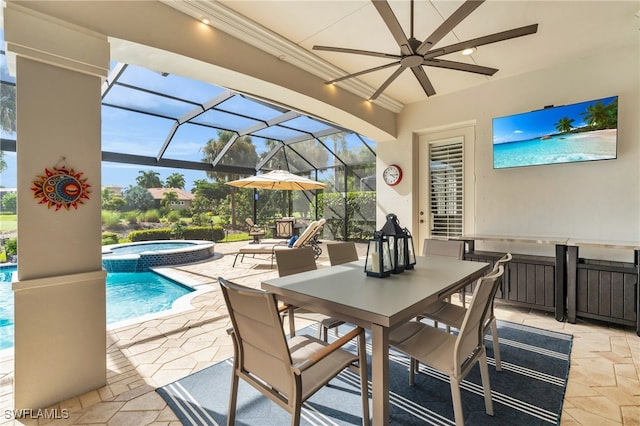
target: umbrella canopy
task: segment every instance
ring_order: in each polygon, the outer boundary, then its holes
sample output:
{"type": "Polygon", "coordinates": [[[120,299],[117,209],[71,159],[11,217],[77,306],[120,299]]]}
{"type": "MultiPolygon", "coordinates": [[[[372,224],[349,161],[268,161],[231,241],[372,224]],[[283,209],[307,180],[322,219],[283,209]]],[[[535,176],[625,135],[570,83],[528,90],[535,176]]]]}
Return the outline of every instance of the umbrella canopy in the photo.
{"type": "Polygon", "coordinates": [[[309,190],[327,188],[327,184],[296,175],[284,170],[275,170],[267,173],[229,182],[226,184],[241,188],[252,188],[278,190],[309,190]]]}

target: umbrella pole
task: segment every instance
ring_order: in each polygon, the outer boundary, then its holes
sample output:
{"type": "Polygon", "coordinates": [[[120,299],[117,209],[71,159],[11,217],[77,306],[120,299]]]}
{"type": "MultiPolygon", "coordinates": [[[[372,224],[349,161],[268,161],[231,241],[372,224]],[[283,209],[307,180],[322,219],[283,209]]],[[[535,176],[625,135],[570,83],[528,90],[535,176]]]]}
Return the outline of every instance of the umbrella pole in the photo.
{"type": "Polygon", "coordinates": [[[253,223],[256,224],[258,223],[257,218],[257,208],[258,194],[257,189],[254,188],[253,193],[253,223]]]}

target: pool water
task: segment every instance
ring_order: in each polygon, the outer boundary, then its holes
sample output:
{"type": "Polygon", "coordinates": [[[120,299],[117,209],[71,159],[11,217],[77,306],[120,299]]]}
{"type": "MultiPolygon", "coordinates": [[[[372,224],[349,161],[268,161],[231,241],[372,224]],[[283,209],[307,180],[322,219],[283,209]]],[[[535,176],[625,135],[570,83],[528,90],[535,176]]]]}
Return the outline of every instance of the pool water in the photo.
{"type": "MultiPolygon", "coordinates": [[[[114,323],[139,317],[148,314],[155,313],[170,309],[175,300],[195,290],[191,288],[180,284],[153,272],[119,272],[117,273],[108,273],[106,280],[106,304],[107,324],[114,323]]],[[[15,266],[7,268],[0,268],[0,350],[13,347],[14,337],[14,296],[11,287],[12,272],[16,270],[15,266]]]]}
{"type": "Polygon", "coordinates": [[[114,247],[109,250],[117,255],[126,254],[139,254],[143,252],[152,251],[160,251],[173,250],[185,248],[194,246],[194,243],[184,242],[162,242],[158,243],[130,244],[119,247],[114,247]]]}

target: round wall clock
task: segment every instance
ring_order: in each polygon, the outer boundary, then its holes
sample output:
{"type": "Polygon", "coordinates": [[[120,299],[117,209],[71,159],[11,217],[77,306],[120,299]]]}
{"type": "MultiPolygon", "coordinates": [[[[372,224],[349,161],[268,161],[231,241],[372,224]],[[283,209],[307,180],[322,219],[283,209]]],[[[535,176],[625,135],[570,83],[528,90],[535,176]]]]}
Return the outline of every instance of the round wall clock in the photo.
{"type": "Polygon", "coordinates": [[[390,186],[394,186],[400,183],[402,176],[402,169],[397,165],[389,165],[383,172],[383,178],[385,183],[390,186]]]}

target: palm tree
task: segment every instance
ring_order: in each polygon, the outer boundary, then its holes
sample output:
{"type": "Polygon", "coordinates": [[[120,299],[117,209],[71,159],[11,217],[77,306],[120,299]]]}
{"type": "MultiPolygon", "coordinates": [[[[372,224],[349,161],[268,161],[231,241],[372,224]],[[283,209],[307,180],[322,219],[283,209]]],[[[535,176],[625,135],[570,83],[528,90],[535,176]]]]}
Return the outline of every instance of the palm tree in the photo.
{"type": "Polygon", "coordinates": [[[0,173],[2,173],[8,167],[6,162],[4,159],[4,152],[2,151],[0,151],[0,173]]]}
{"type": "MultiPolygon", "coordinates": [[[[16,109],[15,86],[7,84],[0,84],[0,128],[9,133],[15,132],[16,128],[16,109]]],[[[0,173],[7,169],[7,164],[4,158],[4,152],[0,151],[0,173]]]]}
{"type": "Polygon", "coordinates": [[[161,181],[159,177],[160,174],[158,172],[151,170],[145,171],[139,171],[139,175],[136,179],[137,185],[146,188],[159,188],[163,186],[161,181]]]}
{"type": "Polygon", "coordinates": [[[11,133],[15,132],[16,128],[16,111],[15,86],[3,84],[0,87],[0,128],[5,131],[11,133]]]}
{"type": "Polygon", "coordinates": [[[177,193],[174,191],[168,191],[166,192],[165,192],[161,201],[161,204],[164,208],[169,209],[171,208],[171,203],[179,200],[177,193]]]}
{"type": "Polygon", "coordinates": [[[167,177],[165,181],[165,187],[168,188],[173,188],[184,189],[185,185],[185,180],[184,175],[183,175],[179,173],[173,173],[167,177]]]}
{"type": "MultiPolygon", "coordinates": [[[[233,144],[225,154],[225,163],[228,164],[246,166],[253,166],[257,164],[258,158],[255,147],[249,135],[236,138],[233,144]]],[[[218,155],[232,138],[238,135],[234,132],[222,130],[218,130],[217,135],[219,139],[210,139],[202,149],[204,155],[203,162],[212,163],[218,155]]],[[[208,171],[207,176],[219,182],[224,182],[241,178],[243,176],[233,173],[208,171]]],[[[234,229],[236,226],[236,198],[237,188],[231,187],[231,222],[234,229]]]]}
{"type": "Polygon", "coordinates": [[[572,128],[572,124],[575,120],[569,118],[565,116],[559,120],[558,121],[555,125],[555,128],[561,133],[565,133],[569,132],[572,128]]]}
{"type": "Polygon", "coordinates": [[[579,114],[582,115],[589,126],[596,129],[605,127],[610,115],[606,106],[601,102],[599,101],[594,104],[588,106],[586,111],[579,114]]]}

